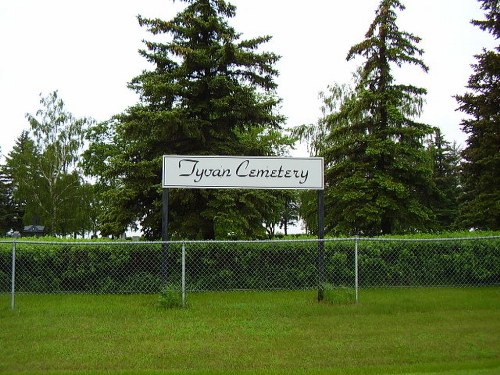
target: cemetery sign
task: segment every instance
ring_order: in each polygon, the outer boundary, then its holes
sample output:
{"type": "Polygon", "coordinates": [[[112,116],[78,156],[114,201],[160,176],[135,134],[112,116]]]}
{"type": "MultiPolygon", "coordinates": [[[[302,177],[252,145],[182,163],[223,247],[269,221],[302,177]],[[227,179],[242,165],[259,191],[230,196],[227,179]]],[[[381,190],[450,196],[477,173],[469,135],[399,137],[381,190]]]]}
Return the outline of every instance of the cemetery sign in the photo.
{"type": "Polygon", "coordinates": [[[163,173],[162,184],[163,188],[241,189],[281,189],[324,190],[324,181],[323,158],[260,157],[250,156],[194,156],[164,155],[163,160],[163,173]]]}

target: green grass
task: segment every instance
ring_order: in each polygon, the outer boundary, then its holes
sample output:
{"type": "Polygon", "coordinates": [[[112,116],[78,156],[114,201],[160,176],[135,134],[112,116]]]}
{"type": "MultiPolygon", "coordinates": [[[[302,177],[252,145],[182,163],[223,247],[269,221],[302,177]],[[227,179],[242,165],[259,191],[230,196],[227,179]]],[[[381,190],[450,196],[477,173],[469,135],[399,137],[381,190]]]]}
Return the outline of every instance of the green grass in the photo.
{"type": "MultiPolygon", "coordinates": [[[[333,285],[329,283],[323,283],[321,292],[323,297],[321,300],[324,302],[334,304],[349,304],[356,300],[356,293],[354,288],[346,287],[338,287],[333,285]]],[[[318,296],[319,300],[321,298],[318,296]]]]}
{"type": "Polygon", "coordinates": [[[162,309],[158,307],[158,295],[95,296],[91,295],[23,295],[16,297],[17,309],[11,312],[9,295],[0,295],[0,373],[82,373],[157,374],[161,373],[198,374],[402,374],[475,374],[490,375],[500,373],[500,288],[476,289],[417,289],[361,290],[359,304],[336,305],[316,302],[316,292],[221,293],[189,294],[187,309],[162,309]]]}

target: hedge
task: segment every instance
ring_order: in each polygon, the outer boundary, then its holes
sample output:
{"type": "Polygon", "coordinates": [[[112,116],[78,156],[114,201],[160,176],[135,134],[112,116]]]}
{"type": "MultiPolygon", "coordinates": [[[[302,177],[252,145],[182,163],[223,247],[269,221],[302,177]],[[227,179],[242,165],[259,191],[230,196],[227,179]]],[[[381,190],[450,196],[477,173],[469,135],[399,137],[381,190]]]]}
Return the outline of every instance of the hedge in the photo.
{"type": "MultiPolygon", "coordinates": [[[[181,242],[170,243],[167,248],[161,242],[142,242],[136,243],[95,241],[86,243],[72,242],[40,242],[18,241],[16,245],[16,291],[34,293],[158,293],[166,283],[179,285],[181,277],[181,242]]],[[[500,285],[500,237],[481,238],[437,240],[390,239],[358,239],[359,287],[500,285]]],[[[314,241],[266,241],[262,242],[186,242],[186,282],[188,291],[223,290],[302,289],[315,288],[319,283],[317,267],[318,243],[314,241]]],[[[340,286],[354,286],[355,272],[354,239],[325,240],[324,246],[325,258],[325,282],[340,286]]],[[[10,292],[12,242],[0,241],[0,293],[10,292]]]]}

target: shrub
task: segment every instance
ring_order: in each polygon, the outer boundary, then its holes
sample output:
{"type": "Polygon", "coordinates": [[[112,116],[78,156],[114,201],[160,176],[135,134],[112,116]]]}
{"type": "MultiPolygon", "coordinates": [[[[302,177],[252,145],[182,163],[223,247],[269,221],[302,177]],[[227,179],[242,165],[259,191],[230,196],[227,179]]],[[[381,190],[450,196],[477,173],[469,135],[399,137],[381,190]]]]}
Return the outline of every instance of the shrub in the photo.
{"type": "MultiPolygon", "coordinates": [[[[93,241],[84,244],[70,241],[39,242],[16,241],[16,291],[34,293],[158,293],[166,282],[180,284],[181,272],[181,243],[170,243],[167,248],[160,242],[133,243],[93,241]]],[[[483,286],[500,284],[500,237],[460,239],[455,238],[442,241],[386,238],[380,239],[358,239],[359,287],[416,286],[483,286]]],[[[236,242],[186,242],[186,282],[188,291],[230,290],[313,289],[318,288],[318,243],[314,241],[280,241],[236,242]]],[[[353,286],[355,275],[354,239],[325,240],[324,247],[324,281],[337,286],[353,286]]],[[[12,242],[0,241],[0,294],[10,291],[12,242]]]]}

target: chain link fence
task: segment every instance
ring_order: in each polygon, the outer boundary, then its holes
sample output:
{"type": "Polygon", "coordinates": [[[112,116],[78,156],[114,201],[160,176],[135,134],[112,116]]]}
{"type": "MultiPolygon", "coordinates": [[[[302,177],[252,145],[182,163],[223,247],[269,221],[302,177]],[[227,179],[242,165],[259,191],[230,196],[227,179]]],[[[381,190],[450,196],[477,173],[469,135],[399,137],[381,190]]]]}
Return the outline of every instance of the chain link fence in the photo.
{"type": "Polygon", "coordinates": [[[31,293],[84,293],[105,294],[128,293],[157,293],[166,285],[177,286],[187,292],[205,291],[252,290],[290,290],[313,289],[324,283],[338,286],[357,288],[390,287],[454,286],[459,287],[500,285],[500,236],[476,238],[426,239],[380,239],[358,238],[315,240],[231,241],[141,242],[68,242],[0,241],[0,294],[31,293]]]}

